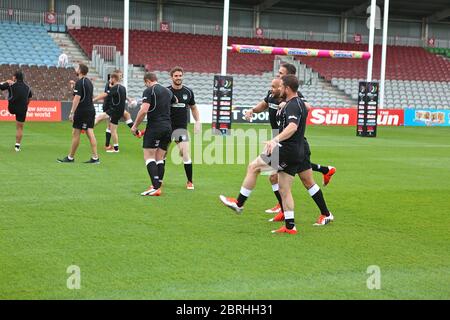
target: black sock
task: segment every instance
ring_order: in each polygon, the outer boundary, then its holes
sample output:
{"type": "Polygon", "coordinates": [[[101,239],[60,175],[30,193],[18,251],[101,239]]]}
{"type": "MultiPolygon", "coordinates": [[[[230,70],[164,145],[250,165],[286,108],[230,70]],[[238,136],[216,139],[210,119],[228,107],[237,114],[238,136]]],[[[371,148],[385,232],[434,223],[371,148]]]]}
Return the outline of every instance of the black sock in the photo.
{"type": "Polygon", "coordinates": [[[286,228],[290,230],[294,228],[295,226],[295,224],[294,219],[286,219],[285,222],[286,228]]]}
{"type": "Polygon", "coordinates": [[[151,180],[154,189],[158,189],[160,188],[160,184],[159,180],[158,171],[157,165],[155,161],[152,161],[147,164],[147,170],[151,180]]]}
{"type": "Polygon", "coordinates": [[[106,147],[110,146],[111,136],[111,132],[106,131],[105,137],[106,135],[105,145],[106,147]]]}
{"type": "Polygon", "coordinates": [[[126,124],[130,127],[128,128],[132,128],[134,124],[134,122],[131,122],[129,123],[126,124]]]}
{"type": "Polygon", "coordinates": [[[278,202],[282,208],[282,199],[280,194],[278,190],[276,191],[274,191],[274,193],[278,201],[278,202]]]}
{"type": "Polygon", "coordinates": [[[187,179],[188,182],[192,182],[193,170],[192,161],[191,163],[185,164],[184,165],[185,170],[187,179]]]}
{"type": "Polygon", "coordinates": [[[119,145],[114,145],[114,150],[117,151],[119,150],[119,145]]]}
{"type": "Polygon", "coordinates": [[[160,161],[162,162],[157,163],[158,173],[159,178],[159,182],[162,184],[164,176],[165,170],[165,161],[160,161]]]}
{"type": "Polygon", "coordinates": [[[249,198],[245,196],[240,193],[238,197],[237,202],[238,207],[243,207],[243,206],[245,202],[245,201],[249,198]]]}
{"type": "Polygon", "coordinates": [[[249,190],[242,186],[238,197],[237,200],[237,204],[239,207],[243,207],[244,205],[244,204],[252,192],[252,190],[249,190]]]}
{"type": "Polygon", "coordinates": [[[318,164],[311,163],[312,169],[313,171],[320,172],[323,174],[327,174],[329,171],[329,170],[328,166],[322,166],[318,164]]]}
{"type": "Polygon", "coordinates": [[[319,208],[322,215],[329,216],[330,214],[326,204],[325,200],[323,196],[322,190],[316,185],[315,185],[310,189],[308,191],[312,197],[318,207],[319,208]]]}

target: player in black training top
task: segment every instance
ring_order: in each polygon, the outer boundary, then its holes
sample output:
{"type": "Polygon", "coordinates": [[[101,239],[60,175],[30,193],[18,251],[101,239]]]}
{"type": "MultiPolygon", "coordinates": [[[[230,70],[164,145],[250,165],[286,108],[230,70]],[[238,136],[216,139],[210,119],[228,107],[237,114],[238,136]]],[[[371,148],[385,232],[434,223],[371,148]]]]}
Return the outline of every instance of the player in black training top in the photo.
{"type": "Polygon", "coordinates": [[[304,165],[305,157],[304,138],[306,127],[306,120],[308,115],[308,111],[304,103],[297,93],[299,85],[298,79],[293,74],[282,77],[281,95],[285,100],[287,104],[278,111],[279,127],[280,133],[266,144],[266,152],[272,162],[278,160],[278,177],[285,219],[285,226],[272,232],[277,233],[282,233],[297,234],[294,221],[294,202],[291,191],[291,187],[295,176],[304,165]]]}
{"type": "Polygon", "coordinates": [[[138,127],[147,115],[147,124],[143,140],[144,158],[150,178],[153,185],[141,194],[143,196],[161,196],[161,184],[160,177],[164,175],[164,160],[171,137],[172,130],[171,126],[170,111],[171,104],[177,102],[176,98],[170,90],[158,83],[156,74],[152,73],[146,73],[144,77],[144,82],[147,88],[143,94],[141,108],[136,118],[135,123],[131,129],[132,133],[136,134],[138,127]]]}
{"type": "MultiPolygon", "coordinates": [[[[199,117],[199,112],[195,102],[194,92],[189,88],[183,85],[183,76],[184,72],[181,67],[174,67],[170,72],[172,83],[173,84],[167,88],[174,94],[178,101],[177,103],[172,104],[170,113],[171,117],[172,135],[172,141],[175,141],[180,151],[180,155],[183,159],[187,181],[186,188],[189,190],[194,190],[192,161],[190,155],[189,135],[187,130],[188,122],[188,114],[190,110],[195,121],[194,129],[194,133],[199,133],[201,124],[199,117]]],[[[160,177],[162,182],[163,177],[160,177]]]]}
{"type": "Polygon", "coordinates": [[[32,97],[32,93],[31,89],[24,81],[24,75],[22,71],[18,70],[13,74],[12,80],[8,80],[0,84],[0,90],[8,90],[8,113],[15,115],[16,121],[16,138],[15,151],[18,152],[21,150],[21,143],[23,135],[23,129],[26,118],[27,111],[29,102],[32,97]]]}
{"type": "Polygon", "coordinates": [[[127,92],[125,87],[120,84],[120,75],[116,73],[111,74],[109,83],[110,83],[108,90],[104,93],[96,97],[93,101],[95,102],[99,100],[104,99],[104,107],[105,112],[97,116],[95,122],[96,126],[100,121],[105,120],[109,120],[108,127],[113,140],[114,146],[113,148],[106,148],[106,152],[112,152],[119,153],[119,142],[117,130],[118,125],[120,120],[123,116],[125,110],[125,106],[127,98],[127,92]],[[106,102],[106,109],[105,107],[106,102]]]}
{"type": "MultiPolygon", "coordinates": [[[[111,79],[112,75],[110,75],[105,87],[104,93],[94,98],[94,102],[101,100],[103,100],[103,113],[97,115],[95,122],[95,127],[101,122],[105,120],[107,124],[105,136],[105,150],[109,153],[119,153],[118,138],[112,147],[110,144],[113,129],[117,134],[117,128],[119,120],[123,119],[130,129],[134,124],[130,114],[124,105],[123,112],[120,116],[118,110],[122,108],[117,108],[117,100],[118,98],[116,89],[111,90],[115,85],[120,84],[122,89],[127,89],[121,85],[123,74],[121,70],[117,69],[112,74],[116,74],[115,78],[119,77],[119,81],[115,80],[113,85],[111,79]],[[117,123],[113,123],[116,127],[112,128],[111,122],[112,116],[117,123]],[[111,94],[115,94],[116,98],[114,98],[115,103],[112,102],[111,94]]],[[[128,102],[128,106],[132,106],[136,105],[136,101],[125,96],[125,102],[128,102]]],[[[143,132],[138,132],[136,136],[137,138],[141,138],[143,136],[143,132]]],[[[121,100],[123,98],[123,94],[119,95],[121,100]]]]}
{"type": "MultiPolygon", "coordinates": [[[[312,169],[314,171],[322,173],[323,177],[323,185],[324,187],[328,185],[332,177],[335,173],[336,172],[336,168],[332,166],[323,166],[319,164],[311,163],[312,169]]],[[[295,75],[296,73],[296,67],[293,65],[289,63],[284,63],[280,65],[278,76],[281,77],[290,74],[295,75]]],[[[299,95],[303,100],[309,111],[310,108],[311,110],[311,106],[301,94],[300,92],[299,95]]],[[[306,146],[309,151],[309,145],[307,141],[306,140],[305,148],[306,146]]]]}
{"type": "MultiPolygon", "coordinates": [[[[282,101],[281,96],[281,79],[277,78],[272,80],[271,88],[264,99],[255,107],[251,109],[246,112],[245,116],[247,120],[251,121],[254,113],[259,113],[263,112],[268,109],[269,115],[269,119],[272,130],[272,136],[278,135],[279,131],[279,126],[277,120],[277,114],[279,106],[282,101]]],[[[281,197],[279,192],[278,177],[277,172],[270,171],[273,173],[269,176],[269,180],[272,186],[272,189],[278,201],[277,205],[270,209],[266,210],[266,213],[278,213],[282,211],[281,203],[282,203],[281,197]]]]}
{"type": "Polygon", "coordinates": [[[80,142],[80,136],[82,131],[85,131],[90,143],[92,155],[90,160],[85,162],[91,164],[99,164],[100,162],[97,152],[97,144],[93,128],[94,128],[95,118],[95,109],[93,103],[93,84],[87,77],[89,69],[86,65],[80,64],[76,71],[79,79],[75,84],[74,91],[74,97],[69,117],[69,120],[73,122],[72,143],[70,154],[63,159],[58,159],[58,162],[65,163],[72,163],[75,161],[74,157],[80,142]]]}
{"type": "MultiPolygon", "coordinates": [[[[246,176],[244,180],[239,194],[237,198],[228,198],[222,195],[219,197],[223,204],[239,214],[243,211],[245,202],[249,197],[256,185],[257,176],[262,172],[274,172],[284,176],[280,179],[280,192],[287,219],[287,226],[274,232],[285,232],[293,234],[297,233],[293,219],[293,208],[292,197],[288,191],[289,186],[286,181],[292,183],[293,178],[297,173],[304,156],[304,134],[307,115],[307,109],[303,102],[295,92],[295,97],[286,109],[279,108],[277,121],[279,125],[280,131],[266,148],[266,152],[255,159],[248,167],[246,176]],[[283,168],[282,172],[278,172],[281,167],[283,168]],[[285,207],[285,199],[288,201],[285,207]]],[[[280,88],[280,97],[284,99],[283,94],[290,100],[293,96],[290,91],[298,89],[298,79],[294,76],[290,76],[280,88]]]]}
{"type": "MultiPolygon", "coordinates": [[[[310,157],[311,153],[309,144],[305,136],[304,147],[304,154],[307,156],[302,166],[299,170],[298,175],[310,195],[315,202],[321,213],[314,226],[323,226],[334,220],[334,217],[328,209],[320,187],[316,183],[313,176],[313,171],[320,171],[323,175],[323,185],[325,186],[329,183],[331,178],[336,171],[335,167],[327,166],[321,166],[310,162],[310,157]]],[[[291,64],[285,63],[280,66],[279,75],[281,77],[285,75],[291,74],[291,75],[296,73],[296,68],[291,64]]],[[[281,211],[272,221],[281,221],[285,218],[281,211]]],[[[308,109],[311,107],[306,103],[305,103],[308,109]]]]}

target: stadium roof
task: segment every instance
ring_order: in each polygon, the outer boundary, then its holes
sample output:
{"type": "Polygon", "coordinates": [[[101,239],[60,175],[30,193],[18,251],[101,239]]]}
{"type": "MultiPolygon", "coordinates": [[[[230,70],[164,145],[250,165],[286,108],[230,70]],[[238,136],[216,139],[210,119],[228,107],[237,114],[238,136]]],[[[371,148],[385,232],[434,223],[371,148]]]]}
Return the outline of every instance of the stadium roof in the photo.
{"type": "MultiPolygon", "coordinates": [[[[230,0],[231,8],[251,8],[259,6],[262,11],[270,10],[275,11],[285,11],[301,13],[325,14],[355,16],[366,16],[365,11],[370,4],[370,0],[322,0],[320,1],[310,0],[230,0]]],[[[394,18],[398,18],[420,20],[427,17],[429,22],[450,22],[450,4],[449,0],[390,0],[390,16],[394,18]]],[[[164,0],[164,3],[193,4],[209,6],[223,6],[223,0],[164,0]]],[[[377,0],[378,6],[382,7],[384,2],[383,0],[377,0]]]]}

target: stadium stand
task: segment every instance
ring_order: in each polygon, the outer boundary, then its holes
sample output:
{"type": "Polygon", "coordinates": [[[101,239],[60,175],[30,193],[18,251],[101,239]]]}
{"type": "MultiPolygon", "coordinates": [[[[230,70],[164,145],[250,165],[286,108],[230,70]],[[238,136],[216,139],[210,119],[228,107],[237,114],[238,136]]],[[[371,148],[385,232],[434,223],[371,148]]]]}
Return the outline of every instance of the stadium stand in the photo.
{"type": "Polygon", "coordinates": [[[48,34],[45,26],[34,24],[21,24],[5,22],[0,22],[0,33],[6,37],[0,47],[0,64],[13,64],[35,66],[57,66],[58,58],[61,53],[60,49],[48,34]]]}
{"type": "MultiPolygon", "coordinates": [[[[170,69],[175,65],[182,65],[186,71],[205,73],[215,73],[220,71],[221,53],[221,38],[216,36],[184,34],[177,33],[152,32],[136,30],[131,30],[130,35],[130,63],[137,65],[145,65],[148,69],[161,71],[170,69]]],[[[85,52],[87,56],[91,57],[93,45],[115,45],[119,51],[123,52],[123,34],[121,29],[83,28],[79,30],[69,30],[71,35],[85,52]]],[[[273,57],[264,55],[254,56],[250,59],[244,55],[229,55],[228,69],[230,73],[243,74],[261,74],[272,70],[273,64],[273,57]]],[[[244,38],[230,38],[230,42],[246,41],[247,44],[260,44],[263,40],[244,38]]]]}
{"type": "MultiPolygon", "coordinates": [[[[191,86],[196,92],[198,104],[211,104],[211,76],[220,70],[221,38],[216,36],[130,30],[130,63],[153,71],[158,69],[162,82],[168,85],[170,83],[167,71],[175,65],[182,65],[186,72],[186,84],[191,86]]],[[[386,79],[386,106],[390,108],[421,108],[425,106],[432,108],[450,108],[450,99],[446,96],[450,88],[450,61],[445,57],[450,53],[447,49],[389,46],[386,79]]],[[[58,48],[45,26],[1,23],[0,30],[11,33],[23,43],[32,43],[34,49],[31,54],[21,45],[22,50],[11,51],[11,43],[0,49],[0,64],[13,64],[35,66],[23,71],[29,71],[33,79],[29,82],[35,89],[37,97],[48,100],[70,99],[70,94],[67,90],[67,77],[74,77],[73,68],[68,71],[49,69],[43,66],[54,66],[60,53],[67,50],[63,47],[58,48]]],[[[311,104],[318,107],[352,107],[356,105],[358,82],[364,79],[367,69],[367,61],[311,58],[307,57],[297,58],[305,67],[313,70],[311,84],[302,86],[302,91],[311,104]]],[[[273,56],[262,55],[229,54],[228,71],[235,76],[235,105],[253,105],[260,101],[272,78],[273,56]]],[[[87,59],[91,57],[93,45],[115,45],[119,51],[123,51],[122,29],[83,28],[79,30],[70,30],[69,34],[81,48],[87,59]]],[[[330,42],[264,39],[231,37],[229,43],[239,43],[286,47],[318,48],[365,51],[368,45],[330,42]]],[[[130,96],[137,97],[142,93],[142,73],[137,73],[131,78],[129,88],[130,96]]],[[[374,61],[374,80],[379,78],[381,55],[381,46],[375,46],[374,61]]],[[[11,70],[1,66],[0,75],[9,74],[11,70]]]]}
{"type": "MultiPolygon", "coordinates": [[[[12,78],[12,74],[18,69],[22,69],[25,75],[25,80],[31,87],[33,91],[33,100],[65,101],[70,100],[72,96],[72,92],[68,81],[77,79],[75,72],[73,68],[58,68],[54,66],[47,67],[10,65],[0,65],[0,81],[12,78]]],[[[0,95],[0,99],[7,99],[7,91],[0,95]]]]}
{"type": "MultiPolygon", "coordinates": [[[[210,103],[210,84],[212,74],[219,71],[220,63],[221,37],[159,32],[131,31],[130,40],[130,62],[136,65],[145,65],[148,70],[165,71],[178,64],[183,65],[186,71],[190,72],[194,86],[200,88],[199,102],[210,103]],[[184,48],[179,50],[173,50],[173,48],[184,48]]],[[[447,108],[450,104],[446,94],[449,90],[450,74],[450,61],[418,47],[388,46],[388,62],[386,74],[386,106],[392,108],[420,108],[426,106],[433,108],[447,108]]],[[[314,106],[327,107],[351,107],[356,105],[358,81],[365,78],[367,70],[367,61],[359,60],[328,59],[300,57],[300,62],[315,71],[312,84],[301,89],[314,106]],[[335,89],[329,88],[325,82],[331,82],[335,89]],[[340,93],[345,93],[345,98],[340,93]]],[[[273,57],[264,55],[229,54],[229,72],[236,75],[236,105],[252,105],[261,99],[260,95],[266,88],[273,66],[273,57]],[[239,88],[239,83],[252,85],[254,93],[239,88]],[[260,75],[260,77],[245,79],[245,75],[260,75]]],[[[123,46],[121,29],[113,29],[83,28],[69,32],[80,45],[88,56],[91,52],[94,44],[114,45],[121,51],[123,46]]],[[[288,47],[315,48],[363,51],[367,50],[367,45],[345,43],[310,41],[256,39],[231,37],[229,43],[239,43],[288,47]]],[[[381,47],[377,45],[374,52],[374,79],[380,79],[381,47]]],[[[448,53],[443,50],[436,50],[436,53],[448,53]]]]}

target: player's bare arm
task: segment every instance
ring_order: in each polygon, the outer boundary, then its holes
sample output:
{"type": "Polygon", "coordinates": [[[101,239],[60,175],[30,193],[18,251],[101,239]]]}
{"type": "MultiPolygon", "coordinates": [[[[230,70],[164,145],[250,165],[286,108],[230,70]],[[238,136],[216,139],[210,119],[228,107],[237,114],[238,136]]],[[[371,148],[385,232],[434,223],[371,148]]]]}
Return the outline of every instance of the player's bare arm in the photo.
{"type": "Polygon", "coordinates": [[[267,142],[266,141],[266,145],[265,150],[267,154],[271,154],[273,150],[278,144],[280,142],[284,141],[288,139],[294,135],[298,128],[298,127],[299,126],[294,123],[290,123],[281,133],[271,140],[267,142]]]}
{"type": "Polygon", "coordinates": [[[200,117],[198,109],[199,108],[195,105],[191,105],[190,108],[192,115],[195,121],[194,129],[194,133],[199,133],[200,131],[201,124],[200,121],[200,117]]]}
{"type": "Polygon", "coordinates": [[[140,111],[139,111],[134,124],[132,128],[130,129],[133,134],[136,134],[138,127],[142,122],[144,119],[150,107],[150,105],[149,103],[145,103],[143,104],[142,105],[140,111]]]}
{"type": "Polygon", "coordinates": [[[93,102],[98,102],[96,101],[104,100],[108,95],[107,93],[103,93],[99,95],[93,99],[93,102]]]}
{"type": "Polygon", "coordinates": [[[264,100],[260,102],[256,105],[256,106],[249,110],[245,113],[245,117],[247,121],[250,121],[254,113],[259,113],[263,112],[268,109],[268,105],[264,100]]]}
{"type": "Polygon", "coordinates": [[[71,121],[73,121],[74,114],[76,111],[80,102],[81,98],[79,95],[75,95],[72,103],[72,107],[70,112],[69,119],[71,121]]]}

